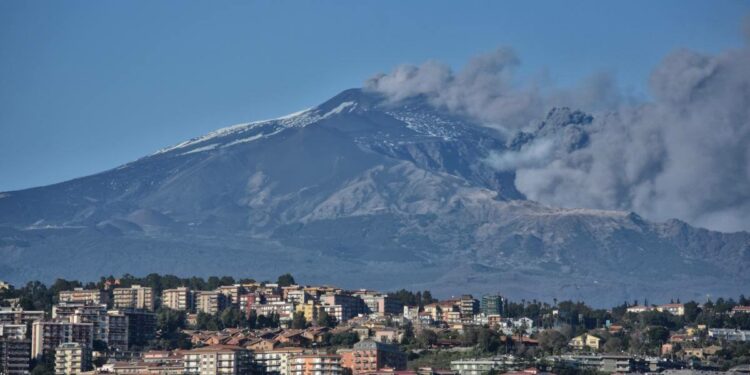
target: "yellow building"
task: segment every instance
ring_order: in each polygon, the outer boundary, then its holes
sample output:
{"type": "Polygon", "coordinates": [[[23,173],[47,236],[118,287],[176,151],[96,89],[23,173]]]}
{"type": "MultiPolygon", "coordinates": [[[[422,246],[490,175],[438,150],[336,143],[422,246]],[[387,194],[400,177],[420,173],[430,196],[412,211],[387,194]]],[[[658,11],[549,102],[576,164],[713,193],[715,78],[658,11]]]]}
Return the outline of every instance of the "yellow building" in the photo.
{"type": "Polygon", "coordinates": [[[301,304],[296,305],[296,312],[300,312],[304,315],[306,322],[316,322],[319,316],[320,312],[324,307],[314,301],[307,301],[307,303],[301,304]]]}
{"type": "Polygon", "coordinates": [[[591,335],[587,334],[583,334],[570,340],[569,345],[575,349],[582,350],[588,348],[595,350],[598,350],[601,346],[601,338],[591,335]]]}

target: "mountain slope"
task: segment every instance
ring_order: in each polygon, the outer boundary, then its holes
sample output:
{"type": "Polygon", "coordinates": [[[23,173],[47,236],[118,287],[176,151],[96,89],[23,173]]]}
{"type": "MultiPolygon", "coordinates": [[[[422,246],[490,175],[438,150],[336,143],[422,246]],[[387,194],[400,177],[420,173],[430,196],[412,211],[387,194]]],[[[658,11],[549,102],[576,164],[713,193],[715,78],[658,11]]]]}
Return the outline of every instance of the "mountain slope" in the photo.
{"type": "Polygon", "coordinates": [[[293,272],[300,280],[382,288],[411,287],[430,288],[442,294],[491,291],[536,298],[596,298],[603,303],[644,298],[696,297],[705,294],[739,294],[750,279],[743,271],[750,263],[750,236],[746,233],[726,234],[693,228],[678,221],[651,224],[632,213],[578,209],[557,209],[528,201],[513,187],[514,172],[498,172],[483,161],[492,153],[519,147],[527,140],[563,128],[565,138],[580,148],[585,142],[586,115],[564,109],[554,111],[536,134],[521,134],[507,144],[502,135],[430,107],[418,98],[392,104],[373,94],[355,89],[345,91],[320,106],[282,118],[233,126],[169,147],[116,169],[55,185],[0,194],[0,279],[18,281],[59,277],[92,278],[107,274],[159,272],[186,274],[237,274],[269,279],[283,272],[293,272]]]}

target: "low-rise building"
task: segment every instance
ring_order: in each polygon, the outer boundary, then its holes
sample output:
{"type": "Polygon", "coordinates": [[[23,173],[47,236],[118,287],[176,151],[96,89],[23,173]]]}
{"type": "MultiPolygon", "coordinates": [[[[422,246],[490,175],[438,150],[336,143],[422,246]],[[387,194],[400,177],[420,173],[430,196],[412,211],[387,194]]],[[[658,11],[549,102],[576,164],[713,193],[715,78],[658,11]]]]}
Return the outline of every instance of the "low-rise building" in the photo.
{"type": "Polygon", "coordinates": [[[582,335],[575,337],[569,341],[569,346],[575,349],[580,350],[587,349],[598,350],[601,346],[601,338],[593,335],[587,334],[582,334],[582,335]]]}
{"type": "Polygon", "coordinates": [[[743,342],[750,341],[750,330],[726,329],[710,328],[712,329],[708,329],[708,336],[715,339],[729,341],[739,341],[743,342]]]}
{"type": "Polygon", "coordinates": [[[667,312],[673,315],[679,316],[683,316],[685,311],[684,310],[684,306],[683,304],[673,303],[669,303],[671,304],[667,304],[656,306],[656,310],[660,312],[667,312]]]}
{"type": "Polygon", "coordinates": [[[637,306],[633,306],[627,307],[626,312],[632,313],[636,313],[636,314],[653,310],[653,308],[649,306],[639,305],[635,305],[637,306]]]}

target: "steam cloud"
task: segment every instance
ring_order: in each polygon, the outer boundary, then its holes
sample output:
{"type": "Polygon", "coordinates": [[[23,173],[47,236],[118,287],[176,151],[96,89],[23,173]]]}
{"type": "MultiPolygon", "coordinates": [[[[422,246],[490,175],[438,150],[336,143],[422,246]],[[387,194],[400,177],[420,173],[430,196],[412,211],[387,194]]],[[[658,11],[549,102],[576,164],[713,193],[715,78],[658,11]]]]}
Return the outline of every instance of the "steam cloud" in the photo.
{"type": "MultiPolygon", "coordinates": [[[[418,95],[424,96],[434,107],[474,117],[484,124],[504,130],[510,140],[516,132],[525,131],[530,140],[517,147],[498,151],[486,161],[498,169],[516,170],[516,187],[530,199],[558,206],[629,210],[655,220],[678,218],[698,226],[725,231],[750,230],[750,45],[710,55],[679,49],[667,56],[653,71],[649,80],[653,101],[638,104],[621,94],[613,80],[606,75],[597,75],[572,90],[556,90],[536,84],[517,84],[514,72],[520,61],[511,49],[503,49],[472,59],[465,68],[457,72],[440,63],[428,62],[418,66],[406,65],[397,67],[392,73],[379,75],[366,82],[366,88],[380,92],[395,101],[418,95]],[[559,106],[582,109],[594,115],[591,121],[570,125],[558,118],[548,118],[546,122],[558,125],[539,127],[539,121],[548,110],[559,106]]],[[[750,44],[750,22],[748,18],[743,28],[750,44]]]]}

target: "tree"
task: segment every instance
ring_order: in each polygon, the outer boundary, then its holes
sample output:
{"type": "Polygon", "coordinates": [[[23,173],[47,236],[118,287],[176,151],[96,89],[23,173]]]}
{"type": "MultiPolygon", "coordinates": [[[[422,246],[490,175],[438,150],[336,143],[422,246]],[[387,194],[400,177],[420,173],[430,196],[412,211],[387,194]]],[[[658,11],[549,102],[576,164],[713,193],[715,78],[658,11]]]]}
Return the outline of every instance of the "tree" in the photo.
{"type": "Polygon", "coordinates": [[[422,294],[422,301],[424,305],[431,304],[437,302],[438,302],[438,300],[434,298],[429,290],[425,290],[422,294]]]}
{"type": "Polygon", "coordinates": [[[352,332],[342,332],[331,335],[329,341],[332,346],[339,346],[350,347],[359,341],[359,337],[356,333],[352,332]]]}
{"type": "Polygon", "coordinates": [[[254,310],[250,310],[250,311],[247,317],[247,327],[251,329],[255,329],[257,326],[257,317],[258,319],[257,312],[254,310]]]}
{"type": "Polygon", "coordinates": [[[693,301],[691,301],[684,304],[684,319],[688,322],[693,323],[697,319],[698,315],[700,312],[700,310],[697,303],[693,301]]]}
{"type": "Polygon", "coordinates": [[[416,341],[420,347],[425,348],[429,348],[435,344],[436,344],[438,339],[438,335],[432,330],[428,329],[422,329],[416,338],[416,341]]]}
{"type": "Polygon", "coordinates": [[[290,273],[285,273],[287,274],[280,275],[277,280],[277,284],[281,287],[284,287],[292,285],[296,285],[296,283],[293,277],[290,273]]]}
{"type": "Polygon", "coordinates": [[[241,315],[242,315],[238,308],[230,307],[223,310],[220,315],[221,326],[225,328],[229,327],[234,328],[239,327],[240,319],[241,315]]]}
{"type": "Polygon", "coordinates": [[[411,322],[407,321],[403,328],[404,330],[401,341],[401,345],[408,345],[412,343],[414,339],[414,331],[411,322]]]}
{"type": "Polygon", "coordinates": [[[487,328],[483,327],[479,329],[477,337],[477,345],[479,349],[485,352],[492,353],[496,353],[500,345],[500,341],[497,335],[492,331],[487,328]]]}
{"type": "Polygon", "coordinates": [[[317,325],[319,326],[332,328],[336,325],[336,321],[335,317],[330,316],[325,310],[323,310],[318,314],[317,325]]]}
{"type": "Polygon", "coordinates": [[[603,350],[608,353],[614,353],[622,351],[624,347],[623,343],[621,339],[617,337],[610,337],[605,343],[603,347],[603,350]]]}
{"type": "Polygon", "coordinates": [[[293,329],[303,329],[307,327],[307,322],[304,314],[300,312],[297,312],[293,313],[292,323],[291,325],[293,329]]]}
{"type": "Polygon", "coordinates": [[[561,352],[563,348],[567,347],[568,340],[563,334],[556,330],[545,330],[539,334],[538,338],[539,344],[543,350],[552,354],[556,354],[561,352]]]}
{"type": "Polygon", "coordinates": [[[669,331],[666,327],[657,326],[656,327],[652,327],[647,331],[647,335],[648,339],[651,344],[662,345],[668,340],[669,336],[669,331]]]}

